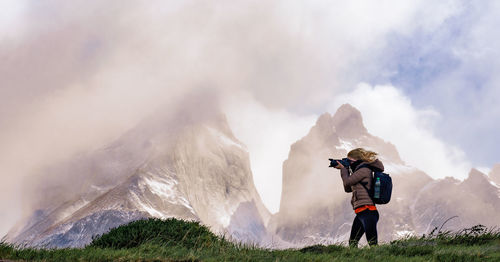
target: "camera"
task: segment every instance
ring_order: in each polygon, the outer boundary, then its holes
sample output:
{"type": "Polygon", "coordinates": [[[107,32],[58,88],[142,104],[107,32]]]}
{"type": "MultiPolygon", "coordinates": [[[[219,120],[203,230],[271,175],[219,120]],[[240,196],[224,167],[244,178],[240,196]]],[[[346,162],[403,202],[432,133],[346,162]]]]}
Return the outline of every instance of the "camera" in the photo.
{"type": "Polygon", "coordinates": [[[348,158],[344,158],[340,159],[329,159],[330,161],[330,166],[328,167],[336,167],[338,165],[337,161],[341,163],[344,167],[348,168],[350,166],[351,162],[348,158]]]}

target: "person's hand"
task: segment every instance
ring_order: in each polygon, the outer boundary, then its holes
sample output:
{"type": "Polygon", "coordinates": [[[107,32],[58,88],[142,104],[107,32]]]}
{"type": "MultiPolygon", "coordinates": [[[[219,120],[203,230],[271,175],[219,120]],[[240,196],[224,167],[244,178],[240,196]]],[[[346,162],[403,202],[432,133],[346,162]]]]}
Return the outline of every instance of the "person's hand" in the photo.
{"type": "Polygon", "coordinates": [[[337,169],[341,169],[345,167],[338,161],[337,160],[337,165],[334,167],[337,169]]]}

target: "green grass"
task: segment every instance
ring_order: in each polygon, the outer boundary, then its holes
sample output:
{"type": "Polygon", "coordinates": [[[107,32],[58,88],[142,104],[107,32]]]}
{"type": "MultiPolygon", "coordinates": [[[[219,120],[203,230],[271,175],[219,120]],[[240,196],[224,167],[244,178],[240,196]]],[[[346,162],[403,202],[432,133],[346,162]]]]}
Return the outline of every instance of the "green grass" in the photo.
{"type": "Polygon", "coordinates": [[[367,247],[351,249],[342,245],[316,245],[298,249],[274,250],[245,245],[229,241],[223,237],[214,235],[204,226],[196,222],[191,222],[174,219],[161,220],[157,219],[136,221],[113,229],[108,233],[97,237],[87,247],[79,249],[38,249],[17,247],[6,243],[0,243],[0,259],[31,261],[35,260],[42,261],[385,261],[500,261],[500,232],[480,225],[457,232],[440,232],[418,237],[410,237],[373,247],[367,247]]]}

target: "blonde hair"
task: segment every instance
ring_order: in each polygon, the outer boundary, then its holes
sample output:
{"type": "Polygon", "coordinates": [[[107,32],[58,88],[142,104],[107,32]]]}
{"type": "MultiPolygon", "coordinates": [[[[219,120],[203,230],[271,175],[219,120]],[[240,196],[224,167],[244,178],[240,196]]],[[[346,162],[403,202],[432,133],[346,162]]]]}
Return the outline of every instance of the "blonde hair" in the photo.
{"type": "Polygon", "coordinates": [[[372,162],[376,160],[378,158],[375,156],[379,155],[377,153],[372,151],[366,150],[363,148],[357,148],[352,150],[346,155],[349,157],[357,160],[361,160],[365,162],[372,162]]]}

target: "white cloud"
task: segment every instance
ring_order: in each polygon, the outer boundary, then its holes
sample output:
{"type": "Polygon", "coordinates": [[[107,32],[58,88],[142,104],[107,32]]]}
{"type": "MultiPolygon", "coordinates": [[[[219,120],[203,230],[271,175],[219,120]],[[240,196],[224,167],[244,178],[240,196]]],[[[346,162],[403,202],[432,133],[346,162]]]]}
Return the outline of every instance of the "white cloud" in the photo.
{"type": "Polygon", "coordinates": [[[298,116],[283,110],[269,109],[247,96],[243,95],[237,98],[233,95],[231,100],[226,101],[225,110],[229,124],[235,136],[247,146],[249,152],[252,171],[255,185],[264,203],[271,213],[276,213],[279,209],[282,185],[282,167],[283,163],[287,158],[292,144],[306,135],[317,119],[317,115],[302,116],[298,116]]]}
{"type": "Polygon", "coordinates": [[[343,103],[349,103],[361,111],[364,123],[370,133],[394,144],[405,162],[422,170],[434,178],[441,178],[448,176],[463,179],[468,175],[471,165],[467,160],[464,152],[456,147],[446,144],[435,136],[433,132],[434,126],[443,120],[434,109],[419,109],[414,107],[409,99],[395,87],[390,85],[374,86],[361,82],[354,91],[337,96],[330,109],[331,113],[343,103]]]}
{"type": "Polygon", "coordinates": [[[13,40],[14,37],[22,31],[21,29],[23,25],[23,20],[22,20],[26,6],[26,2],[23,0],[2,0],[0,3],[0,39],[4,40],[6,39],[13,40]]]}

